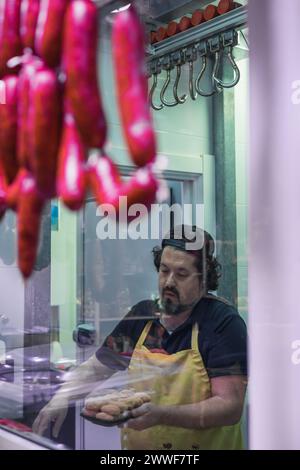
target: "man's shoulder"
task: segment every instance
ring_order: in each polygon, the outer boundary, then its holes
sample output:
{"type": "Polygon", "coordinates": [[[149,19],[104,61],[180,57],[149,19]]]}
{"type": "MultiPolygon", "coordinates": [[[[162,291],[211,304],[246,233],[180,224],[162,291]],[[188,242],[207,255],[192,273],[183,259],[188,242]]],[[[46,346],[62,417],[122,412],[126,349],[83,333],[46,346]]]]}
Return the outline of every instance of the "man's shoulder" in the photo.
{"type": "Polygon", "coordinates": [[[221,297],[212,294],[208,294],[203,298],[198,307],[196,313],[196,317],[201,327],[207,329],[212,330],[216,332],[220,331],[228,325],[234,323],[238,323],[245,324],[237,309],[229,302],[225,299],[221,297]]]}
{"type": "Polygon", "coordinates": [[[228,309],[228,307],[233,309],[236,310],[233,304],[231,304],[228,300],[223,297],[217,295],[211,294],[206,294],[204,298],[207,302],[208,303],[212,305],[215,309],[218,308],[223,308],[228,309]]]}
{"type": "Polygon", "coordinates": [[[136,304],[132,307],[131,308],[125,317],[124,320],[131,321],[143,321],[155,318],[157,315],[156,316],[157,308],[157,302],[154,300],[142,300],[136,304]]]}
{"type": "Polygon", "coordinates": [[[197,305],[195,310],[199,313],[203,313],[205,312],[210,316],[215,315],[226,314],[235,314],[239,315],[237,309],[226,299],[222,297],[212,294],[206,294],[197,305]]]}

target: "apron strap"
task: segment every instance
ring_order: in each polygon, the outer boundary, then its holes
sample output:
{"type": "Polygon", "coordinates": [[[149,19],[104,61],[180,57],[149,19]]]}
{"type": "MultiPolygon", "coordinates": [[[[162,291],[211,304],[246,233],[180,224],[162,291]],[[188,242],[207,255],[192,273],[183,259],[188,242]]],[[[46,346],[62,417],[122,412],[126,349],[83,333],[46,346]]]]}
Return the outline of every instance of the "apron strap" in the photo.
{"type": "MultiPolygon", "coordinates": [[[[195,322],[192,328],[191,341],[191,347],[193,351],[197,353],[199,352],[198,341],[199,329],[198,324],[199,323],[195,322]]],[[[153,322],[152,321],[148,321],[145,326],[136,344],[136,348],[141,348],[151,328],[153,322]]]]}
{"type": "Polygon", "coordinates": [[[191,347],[194,352],[199,353],[198,341],[199,329],[198,324],[199,323],[195,322],[192,328],[191,343],[191,347]]]}
{"type": "Polygon", "coordinates": [[[152,321],[148,321],[145,326],[136,344],[135,348],[141,348],[151,328],[153,322],[152,321]]]}

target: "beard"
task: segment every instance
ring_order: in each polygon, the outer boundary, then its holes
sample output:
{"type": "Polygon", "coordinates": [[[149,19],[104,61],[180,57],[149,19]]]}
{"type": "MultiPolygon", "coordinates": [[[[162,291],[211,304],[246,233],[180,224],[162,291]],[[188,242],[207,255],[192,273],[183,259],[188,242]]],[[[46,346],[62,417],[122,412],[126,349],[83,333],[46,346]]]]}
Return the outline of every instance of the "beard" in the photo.
{"type": "Polygon", "coordinates": [[[174,288],[170,288],[166,289],[164,288],[162,292],[162,297],[160,303],[160,310],[168,315],[173,316],[177,316],[195,305],[195,302],[194,302],[190,304],[184,304],[180,302],[180,296],[178,291],[174,288]],[[170,298],[164,298],[164,294],[169,292],[173,294],[177,297],[178,301],[178,302],[175,301],[170,298]]]}
{"type": "Polygon", "coordinates": [[[161,304],[164,312],[169,315],[176,316],[180,314],[184,311],[186,310],[186,305],[185,305],[178,303],[174,303],[171,299],[167,298],[169,299],[162,300],[161,304]]]}

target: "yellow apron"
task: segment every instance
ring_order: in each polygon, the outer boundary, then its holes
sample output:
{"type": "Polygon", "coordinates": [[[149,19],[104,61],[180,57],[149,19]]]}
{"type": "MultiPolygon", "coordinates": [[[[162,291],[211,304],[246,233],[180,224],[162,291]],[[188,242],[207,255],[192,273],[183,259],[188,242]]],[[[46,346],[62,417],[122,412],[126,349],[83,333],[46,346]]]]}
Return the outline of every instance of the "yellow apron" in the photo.
{"type": "MultiPolygon", "coordinates": [[[[152,402],[157,405],[170,405],[174,406],[195,403],[211,397],[210,381],[198,347],[198,323],[194,324],[192,331],[191,349],[180,351],[174,354],[168,355],[161,353],[152,353],[143,345],[151,327],[153,321],[148,321],[134,349],[128,371],[133,383],[133,387],[138,391],[153,391],[152,402]]],[[[239,424],[232,426],[219,427],[205,430],[189,429],[170,426],[159,425],[140,431],[124,428],[121,435],[123,449],[138,450],[203,450],[231,449],[236,450],[243,448],[241,428],[239,424]]]]}

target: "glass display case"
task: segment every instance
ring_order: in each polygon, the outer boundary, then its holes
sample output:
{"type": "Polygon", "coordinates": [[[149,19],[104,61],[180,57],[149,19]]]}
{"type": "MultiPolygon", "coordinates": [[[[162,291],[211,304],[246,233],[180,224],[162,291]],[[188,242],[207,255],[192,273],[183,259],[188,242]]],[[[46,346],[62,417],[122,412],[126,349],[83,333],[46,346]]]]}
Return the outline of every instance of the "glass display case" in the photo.
{"type": "MultiPolygon", "coordinates": [[[[165,107],[159,111],[152,110],[160,157],[167,159],[167,165],[161,176],[168,190],[163,201],[155,205],[139,223],[123,225],[113,220],[109,222],[91,194],[87,195],[83,209],[75,213],[68,210],[60,200],[52,200],[43,212],[39,250],[33,274],[25,283],[17,268],[16,223],[14,213],[7,212],[0,226],[0,426],[20,434],[27,439],[32,435],[34,445],[57,448],[110,450],[121,449],[120,427],[100,426],[82,417],[85,395],[102,385],[103,380],[90,384],[86,377],[87,392],[72,393],[59,433],[50,419],[41,425],[41,413],[83,363],[89,362],[102,347],[107,347],[112,333],[137,304],[143,301],[157,301],[159,295],[158,274],[153,262],[153,248],[161,245],[164,234],[179,223],[194,224],[210,233],[215,241],[215,254],[223,268],[219,289],[210,289],[210,294],[227,299],[247,323],[248,313],[248,246],[247,223],[248,199],[247,191],[248,105],[248,55],[244,7],[241,11],[229,13],[239,33],[239,44],[234,49],[241,79],[235,85],[208,96],[188,97],[185,103],[165,107]],[[34,432],[38,418],[40,436],[34,432]]],[[[99,53],[99,66],[104,105],[109,127],[109,150],[124,179],[130,178],[135,168],[129,158],[117,110],[111,52],[111,22],[113,13],[103,14],[99,53]]],[[[200,50],[196,61],[187,55],[181,66],[181,81],[176,85],[176,74],[172,74],[167,99],[172,99],[170,90],[176,86],[179,96],[190,93],[192,61],[195,77],[200,75],[202,66],[200,50]]],[[[141,14],[147,28],[153,29],[174,19],[179,20],[185,3],[190,3],[185,13],[191,18],[196,2],[185,2],[151,21],[147,20],[146,2],[141,2],[141,14]]],[[[156,100],[167,81],[168,67],[164,65],[159,75],[150,74],[149,91],[157,78],[156,100]]],[[[110,348],[129,364],[130,336],[127,343],[115,341],[110,348]]],[[[203,86],[210,87],[214,55],[209,55],[203,86]]],[[[115,382],[108,382],[105,387],[118,388],[118,376],[124,386],[124,371],[121,367],[115,374],[115,382]]],[[[224,57],[220,66],[228,80],[232,80],[234,73],[224,57]]],[[[241,424],[247,446],[247,404],[246,400],[241,424]]],[[[148,61],[160,59],[163,49],[154,51],[149,44],[148,61]]],[[[209,36],[223,34],[220,18],[209,36]]],[[[158,2],[152,2],[155,14],[158,2]]],[[[185,34],[190,40],[191,31],[185,34]]],[[[203,9],[209,3],[203,1],[203,9]]],[[[215,6],[220,2],[210,2],[215,6]]]]}

